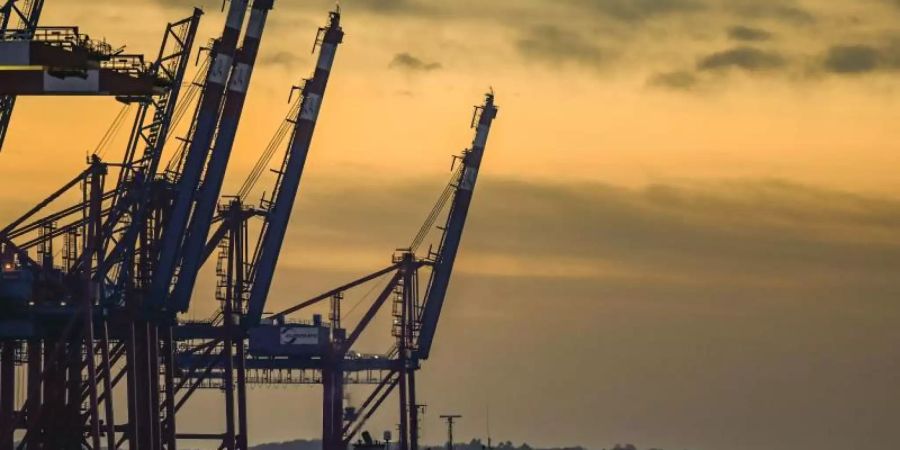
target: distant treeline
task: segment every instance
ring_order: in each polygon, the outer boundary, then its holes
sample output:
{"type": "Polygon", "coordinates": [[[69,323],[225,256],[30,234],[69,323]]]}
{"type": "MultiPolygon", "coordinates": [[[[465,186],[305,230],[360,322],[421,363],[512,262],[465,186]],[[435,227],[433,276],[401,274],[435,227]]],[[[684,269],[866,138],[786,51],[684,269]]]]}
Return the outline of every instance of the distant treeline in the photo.
{"type": "Polygon", "coordinates": [[[299,440],[295,440],[278,443],[270,443],[250,447],[250,450],[322,450],[321,440],[305,440],[301,439],[299,440]]]}
{"type": "MultiPolygon", "coordinates": [[[[270,443],[254,446],[249,450],[321,450],[321,440],[296,440],[278,443],[270,443]]],[[[517,446],[510,441],[493,442],[490,449],[499,450],[588,450],[581,446],[542,448],[536,447],[532,447],[526,443],[517,446]]],[[[474,439],[467,443],[458,443],[454,444],[454,450],[488,450],[487,444],[478,439],[474,439]]],[[[638,450],[638,448],[631,444],[617,444],[608,450],[638,450]]],[[[438,445],[421,445],[422,450],[442,450],[446,448],[446,444],[438,445]]],[[[384,449],[387,450],[397,450],[397,444],[392,442],[392,449],[384,449]]],[[[646,449],[649,450],[661,450],[659,449],[646,449]]]]}
{"type": "MultiPolygon", "coordinates": [[[[493,442],[490,448],[496,450],[587,450],[582,446],[542,448],[532,447],[526,443],[517,446],[510,441],[502,441],[498,442],[493,442]]],[[[458,443],[454,445],[454,450],[485,450],[488,448],[487,444],[478,439],[473,439],[467,444],[458,443]]],[[[446,448],[446,444],[440,444],[442,445],[427,447],[433,450],[441,450],[446,448]]]]}

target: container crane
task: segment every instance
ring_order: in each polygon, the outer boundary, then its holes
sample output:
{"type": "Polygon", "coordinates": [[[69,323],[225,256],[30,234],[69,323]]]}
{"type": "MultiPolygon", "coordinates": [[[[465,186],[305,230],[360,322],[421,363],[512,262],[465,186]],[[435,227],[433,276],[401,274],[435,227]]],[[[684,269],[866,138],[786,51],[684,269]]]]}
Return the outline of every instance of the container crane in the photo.
{"type": "Polygon", "coordinates": [[[75,27],[35,27],[23,33],[7,33],[0,42],[0,64],[7,66],[0,74],[0,95],[86,95],[97,96],[144,95],[160,95],[167,89],[163,80],[156,79],[146,63],[143,55],[124,53],[124,47],[116,48],[105,42],[92,39],[75,27]]]}
{"type": "Polygon", "coordinates": [[[258,54],[259,46],[266,22],[268,12],[273,6],[273,0],[254,0],[247,29],[242,46],[237,52],[224,103],[221,119],[206,169],[204,177],[196,196],[194,209],[183,247],[181,266],[171,299],[173,307],[182,312],[187,310],[199,268],[202,263],[204,245],[212,222],[241,115],[254,65],[258,54]]]}
{"type": "Polygon", "coordinates": [[[344,33],[340,24],[340,12],[338,8],[329,14],[329,24],[318,32],[322,39],[316,67],[313,77],[305,82],[301,92],[302,99],[295,122],[294,130],[275,188],[272,193],[265,219],[262,235],[250,278],[251,288],[247,311],[243,318],[242,324],[246,329],[259,325],[279,256],[311,143],[315,127],[338,46],[342,42],[344,33]]]}
{"type": "MultiPolygon", "coordinates": [[[[472,126],[477,130],[472,147],[463,152],[460,165],[409,248],[403,249],[393,257],[391,265],[314,297],[266,318],[257,326],[249,328],[249,355],[244,363],[247,370],[290,374],[277,382],[274,375],[259,376],[260,382],[308,383],[320,382],[323,386],[323,450],[344,450],[394,389],[400,389],[400,445],[403,450],[418,450],[418,404],[416,400],[415,371],[419,369],[423,356],[421,335],[429,333],[427,344],[431,345],[441,306],[432,306],[432,317],[425,313],[429,302],[443,302],[461,239],[491,125],[498,112],[492,92],[486,96],[484,104],[476,108],[472,126]],[[351,350],[384,305],[392,298],[394,322],[391,331],[396,343],[385,355],[362,355],[351,350]],[[343,329],[340,306],[346,292],[374,282],[384,283],[357,323],[350,329],[343,329]],[[348,380],[376,386],[359,409],[345,408],[343,402],[344,385],[348,380]],[[326,301],[331,301],[331,323],[326,325],[318,315],[308,324],[288,323],[285,317],[326,301]],[[437,252],[430,252],[427,258],[416,257],[415,253],[449,203],[449,209],[437,252]],[[432,273],[427,291],[420,299],[418,286],[419,270],[429,267],[432,273]],[[304,375],[311,370],[321,374],[317,381],[304,375]],[[363,373],[370,377],[353,376],[363,373]]],[[[209,356],[191,353],[179,355],[177,365],[185,367],[205,366],[211,369],[222,363],[209,356]]]]}
{"type": "Polygon", "coordinates": [[[208,159],[210,150],[221,116],[222,103],[225,96],[226,84],[234,69],[234,58],[247,7],[247,0],[233,0],[230,5],[224,29],[220,38],[213,43],[211,51],[213,56],[192,128],[193,134],[184,157],[183,168],[174,188],[175,196],[163,234],[156,270],[150,286],[149,301],[157,309],[165,306],[180,257],[185,234],[197,191],[202,181],[203,168],[208,159]]]}
{"type": "MultiPolygon", "coordinates": [[[[0,231],[2,274],[0,289],[3,313],[0,317],[0,338],[4,349],[15,349],[15,358],[26,365],[26,400],[19,410],[3,408],[5,415],[0,418],[0,448],[10,448],[15,430],[25,431],[17,448],[101,448],[117,448],[127,440],[131,449],[165,448],[173,449],[174,415],[151,414],[157,404],[169,402],[160,391],[160,360],[167,360],[158,342],[155,328],[145,328],[143,346],[135,346],[135,325],[146,319],[132,316],[137,285],[131,281],[115,287],[115,274],[134,274],[132,258],[110,258],[111,237],[130,221],[112,215],[114,205],[121,204],[140,179],[152,179],[153,175],[142,168],[149,158],[133,159],[139,146],[145,146],[145,157],[160,151],[168,129],[201,14],[197,9],[191,17],[168,25],[157,60],[147,67],[147,76],[159,81],[164,90],[118,98],[124,102],[140,104],[125,159],[122,164],[109,164],[92,155],[88,169],[0,231]],[[128,376],[128,423],[117,425],[113,407],[113,388],[128,376]],[[82,203],[48,213],[53,203],[78,186],[84,194],[82,203]],[[119,180],[112,190],[105,189],[108,167],[120,168],[119,180]],[[54,240],[64,238],[62,266],[55,261],[54,240]],[[116,374],[113,367],[124,358],[130,362],[116,374]],[[37,247],[39,257],[35,261],[27,253],[37,247]]],[[[0,391],[12,387],[16,379],[0,375],[0,391]]],[[[5,370],[13,366],[6,352],[1,365],[5,370]]],[[[121,253],[132,254],[141,246],[131,246],[121,253]]],[[[144,205],[126,209],[130,215],[144,205]]],[[[172,364],[164,364],[166,372],[172,364]]]]}
{"type": "MultiPolygon", "coordinates": [[[[220,208],[220,226],[208,241],[199,241],[200,263],[211,254],[217,244],[221,250],[217,271],[221,279],[216,297],[222,302],[221,312],[216,321],[179,325],[179,339],[202,339],[205,345],[218,342],[219,357],[202,365],[204,369],[198,373],[194,365],[184,367],[183,379],[192,383],[182,398],[182,403],[210,372],[212,365],[219,364],[225,398],[225,434],[192,434],[192,439],[223,439],[224,448],[246,448],[246,411],[245,346],[247,322],[258,322],[290,217],[290,213],[297,194],[325,90],[338,46],[342,42],[343,32],[340,23],[340,10],[330,12],[328,25],[320,29],[315,42],[319,52],[314,74],[301,89],[301,96],[293,105],[285,123],[292,126],[291,138],[280,167],[273,191],[260,209],[245,206],[241,201],[242,195],[235,197],[220,208]],[[252,258],[248,257],[247,220],[258,215],[264,219],[258,242],[252,258]],[[247,299],[248,286],[254,287],[247,299]]],[[[273,148],[271,143],[258,164],[266,164],[273,148]]],[[[258,177],[258,171],[253,171],[246,185],[253,185],[258,177]]],[[[213,355],[211,346],[206,355],[213,355]]],[[[243,195],[249,192],[242,188],[243,195]]]]}
{"type": "MultiPolygon", "coordinates": [[[[22,0],[6,0],[5,4],[0,7],[0,40],[5,40],[13,36],[29,40],[33,35],[39,21],[43,5],[43,0],[26,1],[22,0]],[[11,24],[15,24],[14,19],[18,21],[18,27],[11,28],[11,24]]],[[[14,95],[1,95],[0,100],[0,150],[2,150],[16,100],[14,95]]]]}
{"type": "Polygon", "coordinates": [[[489,130],[496,113],[492,93],[475,113],[476,139],[412,245],[394,255],[391,265],[263,320],[263,313],[336,52],[343,38],[339,9],[330,14],[328,25],[319,31],[314,49],[319,48],[316,69],[290,114],[291,138],[271,194],[256,208],[243,205],[242,195],[225,203],[215,212],[261,38],[273,0],[232,0],[222,35],[212,43],[207,61],[187,94],[200,96],[187,139],[167,168],[161,168],[162,150],[186,103],[179,94],[201,12],[168,26],[159,54],[153,63],[88,37],[75,27],[36,27],[43,0],[0,0],[0,23],[5,31],[15,16],[29,32],[0,35],[0,65],[21,66],[0,72],[0,143],[16,95],[110,95],[138,109],[122,162],[110,163],[92,155],[87,169],[0,231],[0,450],[16,448],[175,450],[180,439],[221,439],[221,448],[247,450],[246,383],[274,382],[271,373],[288,374],[280,383],[323,383],[323,442],[326,450],[343,450],[394,390],[400,391],[401,450],[419,450],[415,374],[428,353],[446,293],[489,130]],[[197,388],[214,386],[225,389],[225,433],[176,433],[176,415],[197,388]],[[203,324],[177,323],[177,313],[187,311],[198,269],[216,248],[220,248],[218,297],[223,306],[217,317],[203,324]],[[394,345],[383,355],[363,355],[352,349],[387,302],[392,304],[394,345]],[[377,280],[384,283],[357,323],[345,330],[341,310],[344,292],[377,280]],[[284,316],[326,300],[331,302],[330,324],[315,315],[310,325],[287,323],[284,316]],[[450,208],[437,251],[418,258],[415,253],[447,204],[450,208]],[[345,383],[372,384],[375,388],[358,409],[343,407],[345,383]],[[261,216],[264,224],[252,253],[248,244],[248,220],[261,216]],[[58,210],[50,207],[80,187],[81,201],[58,210]],[[118,388],[125,391],[126,422],[113,410],[118,388]],[[421,298],[418,287],[420,269],[430,268],[428,289],[421,298]],[[27,375],[21,390],[15,371],[21,363],[27,375]],[[26,391],[24,404],[10,393],[26,391]],[[213,222],[221,227],[207,237],[213,222]],[[183,341],[203,340],[197,347],[183,341]]]}
{"type": "Polygon", "coordinates": [[[490,129],[493,121],[497,115],[497,109],[494,103],[494,96],[492,92],[486,96],[484,104],[476,108],[472,123],[476,131],[472,147],[464,152],[461,158],[461,169],[455,184],[455,190],[441,240],[437,251],[433,256],[433,268],[424,299],[424,305],[420,317],[421,327],[414,355],[416,359],[428,359],[446,295],[468,212],[470,206],[490,129]]]}

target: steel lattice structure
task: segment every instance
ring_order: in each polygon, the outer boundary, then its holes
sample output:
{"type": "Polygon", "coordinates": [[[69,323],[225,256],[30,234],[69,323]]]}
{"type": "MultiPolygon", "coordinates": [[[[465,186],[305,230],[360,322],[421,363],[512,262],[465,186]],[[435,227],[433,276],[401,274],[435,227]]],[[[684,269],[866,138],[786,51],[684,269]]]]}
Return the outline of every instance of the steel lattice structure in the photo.
{"type": "Polygon", "coordinates": [[[316,68],[300,90],[277,137],[290,136],[272,188],[256,207],[244,201],[281,141],[273,139],[237,197],[223,197],[221,191],[272,0],[231,0],[221,35],[212,41],[193,83],[184,83],[202,11],[167,25],[160,50],[152,62],[91,39],[74,27],[41,27],[36,24],[44,3],[39,0],[8,0],[1,10],[0,64],[33,68],[0,70],[0,142],[5,134],[16,95],[108,95],[137,108],[121,162],[108,162],[93,154],[86,169],[0,231],[0,449],[106,449],[175,450],[181,440],[214,440],[224,449],[248,449],[247,384],[322,384],[323,442],[325,450],[344,450],[393,391],[398,393],[401,450],[418,450],[418,410],[414,375],[429,356],[492,122],[498,112],[491,92],[472,117],[476,135],[470,148],[464,151],[449,183],[410,246],[394,255],[389,266],[269,317],[263,315],[332,69],[344,34],[337,8],[315,38],[316,68]],[[193,432],[179,429],[178,413],[200,388],[216,388],[223,392],[223,431],[193,432]],[[217,251],[217,314],[208,321],[186,322],[199,270],[217,251]],[[393,346],[380,355],[364,355],[353,346],[389,302],[391,306],[393,346]],[[354,288],[373,283],[384,284],[359,321],[348,328],[342,320],[342,301],[354,288]],[[371,385],[374,389],[358,409],[343,404],[347,384],[371,385]],[[178,122],[194,105],[189,126],[165,162],[165,151],[178,122]],[[301,324],[294,319],[308,307],[326,302],[331,306],[327,323],[317,315],[301,324]],[[439,242],[421,257],[415,253],[441,218],[439,242]],[[250,237],[249,221],[262,220],[258,235],[250,237]],[[420,293],[419,278],[429,280],[420,293]]]}

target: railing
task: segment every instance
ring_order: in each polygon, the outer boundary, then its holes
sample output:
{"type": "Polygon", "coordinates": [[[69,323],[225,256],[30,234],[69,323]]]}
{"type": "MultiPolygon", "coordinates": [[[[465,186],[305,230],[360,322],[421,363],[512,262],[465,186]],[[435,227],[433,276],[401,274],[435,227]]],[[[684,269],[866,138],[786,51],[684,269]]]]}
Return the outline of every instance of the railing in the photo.
{"type": "Polygon", "coordinates": [[[119,54],[121,55],[116,55],[107,60],[101,62],[100,67],[104,69],[109,69],[121,73],[127,74],[135,77],[139,77],[149,73],[149,65],[145,63],[143,55],[130,55],[119,54]]]}

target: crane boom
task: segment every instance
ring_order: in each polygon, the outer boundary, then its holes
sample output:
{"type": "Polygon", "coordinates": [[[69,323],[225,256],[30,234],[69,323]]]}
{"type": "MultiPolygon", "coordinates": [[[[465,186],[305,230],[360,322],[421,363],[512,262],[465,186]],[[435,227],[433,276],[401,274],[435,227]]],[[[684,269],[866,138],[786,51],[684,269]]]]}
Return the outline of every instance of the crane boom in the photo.
{"type": "MultiPolygon", "coordinates": [[[[111,242],[115,243],[103,265],[98,268],[96,278],[105,277],[109,268],[125,254],[134,251],[136,238],[146,223],[146,218],[151,209],[150,204],[154,189],[154,179],[179,100],[182,84],[203,10],[195,8],[192,16],[173,23],[168,24],[156,62],[152,66],[160,79],[166,78],[170,80],[167,91],[155,101],[142,101],[134,122],[123,161],[127,169],[121,171],[118,177],[116,193],[110,213],[101,234],[105,238],[101,248],[106,248],[111,242]],[[122,222],[128,216],[124,231],[119,234],[113,232],[122,222]]],[[[129,271],[123,270],[119,272],[119,285],[130,276],[129,271]]]]}
{"type": "Polygon", "coordinates": [[[211,66],[206,78],[198,112],[195,118],[195,132],[187,152],[182,172],[176,186],[176,197],[164,232],[157,268],[150,286],[149,301],[156,306],[161,306],[168,296],[181,248],[183,236],[188,222],[194,198],[209,151],[220,117],[220,110],[227,80],[234,64],[232,64],[247,7],[247,0],[232,0],[222,35],[213,45],[213,56],[211,66]]]}
{"type": "Polygon", "coordinates": [[[206,240],[213,218],[243,109],[250,80],[259,49],[260,42],[265,26],[269,10],[273,7],[274,0],[254,0],[251,11],[247,30],[241,47],[237,53],[229,82],[220,125],[205,173],[204,179],[197,194],[196,204],[191,220],[184,246],[180,271],[172,296],[172,302],[176,309],[184,313],[188,309],[198,270],[202,262],[206,240]]]}
{"type": "Polygon", "coordinates": [[[328,25],[319,31],[323,36],[316,67],[313,77],[307,81],[302,90],[301,104],[295,120],[294,130],[272,198],[271,206],[266,215],[261,242],[253,266],[253,276],[247,313],[244,318],[244,327],[253,327],[259,324],[287,227],[311,143],[317,119],[338,46],[342,41],[344,34],[340,24],[340,10],[330,12],[328,25]]]}
{"type": "Polygon", "coordinates": [[[462,167],[457,178],[455,190],[439,247],[435,257],[434,265],[424,299],[424,305],[421,315],[421,329],[418,339],[415,355],[420,359],[428,358],[458,250],[490,129],[493,121],[497,114],[497,108],[494,104],[494,96],[491,92],[486,97],[484,105],[476,108],[477,119],[476,132],[471,149],[464,152],[462,159],[462,167]]]}

